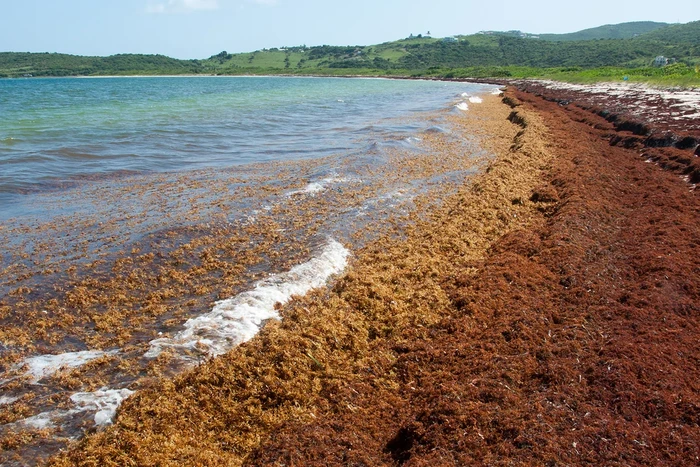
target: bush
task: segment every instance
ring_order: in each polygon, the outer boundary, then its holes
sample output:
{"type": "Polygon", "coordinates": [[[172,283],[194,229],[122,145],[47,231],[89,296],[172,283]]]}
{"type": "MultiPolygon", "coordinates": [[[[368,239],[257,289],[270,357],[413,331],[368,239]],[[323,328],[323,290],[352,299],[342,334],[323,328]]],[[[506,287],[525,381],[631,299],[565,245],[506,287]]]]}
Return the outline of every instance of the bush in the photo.
{"type": "Polygon", "coordinates": [[[675,63],[663,67],[662,70],[664,75],[668,76],[675,75],[680,75],[689,74],[690,70],[686,64],[682,63],[675,63]]]}

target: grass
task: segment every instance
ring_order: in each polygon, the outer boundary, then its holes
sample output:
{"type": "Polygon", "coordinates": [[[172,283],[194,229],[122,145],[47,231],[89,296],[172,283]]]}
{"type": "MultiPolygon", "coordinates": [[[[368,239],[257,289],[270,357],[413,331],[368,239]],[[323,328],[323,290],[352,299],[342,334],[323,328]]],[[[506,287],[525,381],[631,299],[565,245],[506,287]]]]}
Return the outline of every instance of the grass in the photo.
{"type": "Polygon", "coordinates": [[[587,83],[625,81],[636,83],[645,83],[658,86],[681,87],[700,87],[700,71],[697,66],[693,68],[678,64],[660,68],[647,67],[631,68],[605,67],[586,69],[575,67],[558,68],[510,67],[476,67],[452,69],[444,68],[436,68],[410,74],[414,77],[424,76],[429,77],[453,79],[472,78],[545,79],[583,84],[587,83]]]}
{"type": "Polygon", "coordinates": [[[244,67],[220,69],[219,74],[244,75],[303,75],[326,76],[364,76],[451,79],[545,79],[582,84],[602,82],[617,82],[644,83],[656,86],[690,88],[700,88],[700,73],[690,70],[683,73],[663,73],[663,69],[643,68],[630,69],[622,68],[599,68],[589,69],[567,68],[500,67],[475,67],[454,69],[444,68],[434,68],[426,70],[417,70],[402,69],[386,70],[375,68],[330,68],[318,67],[312,62],[300,68],[296,67],[294,60],[290,59],[292,64],[290,68],[256,66],[257,62],[244,67]]]}

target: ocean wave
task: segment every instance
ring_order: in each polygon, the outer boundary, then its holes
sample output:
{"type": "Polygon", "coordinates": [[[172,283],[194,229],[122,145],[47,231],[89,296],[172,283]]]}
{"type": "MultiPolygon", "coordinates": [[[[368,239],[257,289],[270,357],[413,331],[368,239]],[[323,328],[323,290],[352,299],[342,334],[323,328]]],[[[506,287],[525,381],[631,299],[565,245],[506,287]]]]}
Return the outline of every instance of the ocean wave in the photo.
{"type": "Polygon", "coordinates": [[[82,392],[73,394],[70,399],[78,408],[74,410],[81,412],[86,411],[95,411],[94,421],[97,426],[103,426],[111,424],[116,411],[123,401],[134,392],[128,389],[113,389],[103,388],[94,392],[82,392]]]}
{"type": "Polygon", "coordinates": [[[18,364],[15,369],[26,368],[24,375],[30,377],[32,382],[35,383],[63,369],[70,369],[79,367],[91,361],[104,356],[118,353],[118,350],[107,352],[94,350],[90,351],[71,352],[52,355],[40,355],[26,358],[22,363],[18,364]]]}
{"type": "Polygon", "coordinates": [[[150,348],[144,356],[148,358],[155,358],[166,349],[171,349],[182,361],[192,361],[191,352],[213,356],[221,355],[242,342],[248,341],[258,332],[264,321],[281,318],[275,309],[277,303],[285,303],[294,295],[303,295],[312,289],[322,286],[333,275],[339,273],[345,268],[350,252],[337,241],[330,239],[319,255],[304,263],[298,265],[287,272],[273,275],[258,283],[254,289],[240,294],[235,297],[217,302],[211,312],[189,320],[184,325],[184,329],[171,338],[161,338],[151,341],[150,348]]]}
{"type": "Polygon", "coordinates": [[[65,410],[54,410],[42,412],[38,414],[7,425],[17,427],[21,426],[36,429],[46,429],[53,428],[68,421],[72,417],[77,414],[84,412],[95,412],[94,419],[95,426],[105,426],[111,424],[118,408],[124,400],[135,392],[128,389],[111,389],[104,387],[96,392],[82,392],[76,393],[70,396],[70,400],[75,404],[76,408],[65,410]]]}
{"type": "Polygon", "coordinates": [[[316,194],[324,191],[331,185],[335,184],[348,183],[354,181],[354,179],[347,177],[342,177],[335,174],[316,181],[308,183],[304,188],[287,193],[287,196],[304,195],[310,195],[314,196],[316,194]]]}

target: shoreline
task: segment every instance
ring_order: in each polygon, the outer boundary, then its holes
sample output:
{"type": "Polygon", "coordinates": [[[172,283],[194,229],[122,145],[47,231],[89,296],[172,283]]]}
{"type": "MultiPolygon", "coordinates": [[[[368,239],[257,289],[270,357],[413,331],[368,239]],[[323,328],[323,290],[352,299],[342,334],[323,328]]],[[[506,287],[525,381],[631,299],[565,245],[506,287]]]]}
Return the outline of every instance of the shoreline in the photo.
{"type": "Polygon", "coordinates": [[[10,77],[4,78],[0,77],[0,81],[4,79],[8,80],[27,79],[106,79],[129,78],[264,78],[310,78],[321,79],[325,78],[352,79],[406,80],[469,83],[499,86],[510,86],[521,87],[526,86],[530,83],[536,85],[541,83],[550,84],[568,85],[573,87],[588,88],[599,86],[614,86],[619,88],[666,91],[671,92],[686,91],[700,94],[700,87],[691,86],[666,85],[650,82],[598,81],[594,83],[582,83],[571,81],[558,81],[547,78],[453,78],[422,76],[383,75],[325,75],[303,74],[183,74],[181,75],[87,75],[65,76],[10,77]]]}
{"type": "Polygon", "coordinates": [[[684,166],[675,146],[644,148],[642,140],[631,139],[628,147],[616,143],[614,137],[635,137],[632,131],[574,103],[564,104],[519,91],[508,91],[505,101],[513,108],[484,99],[491,117],[481,116],[486,145],[500,156],[479,176],[426,221],[406,231],[401,242],[386,238],[366,247],[332,289],[301,297],[282,309],[285,321],[269,323],[257,338],[183,376],[147,389],[125,404],[112,427],[85,439],[50,465],[91,465],[114,458],[140,463],[207,462],[211,465],[327,465],[459,464],[500,462],[598,464],[616,462],[682,464],[700,455],[698,379],[700,292],[690,281],[697,269],[694,250],[700,240],[697,217],[700,207],[694,185],[678,176],[684,166]],[[657,151],[670,162],[651,165],[638,151],[657,151]]]}
{"type": "MultiPolygon", "coordinates": [[[[269,323],[257,337],[218,359],[213,360],[175,380],[142,392],[140,398],[128,400],[111,428],[83,441],[83,449],[58,461],[56,465],[70,465],[93,459],[98,450],[108,457],[119,454],[103,451],[107,447],[127,443],[137,462],[149,462],[179,454],[156,452],[148,440],[152,436],[169,438],[186,451],[193,449],[218,462],[238,465],[255,445],[254,441],[285,422],[310,421],[330,400],[325,399],[325,392],[347,391],[354,384],[362,385],[363,368],[370,367],[375,375],[385,374],[380,368],[393,363],[396,357],[376,346],[398,338],[402,340],[439,322],[441,313],[450,313],[450,300],[439,283],[442,277],[460,273],[458,267],[480,260],[495,239],[531,218],[535,208],[527,199],[541,169],[531,167],[535,159],[541,166],[551,157],[539,147],[535,137],[541,130],[534,123],[529,137],[518,136],[521,126],[506,120],[512,110],[499,104],[497,96],[484,96],[484,107],[475,105],[460,118],[465,132],[475,132],[489,150],[500,156],[489,164],[486,174],[479,175],[457,194],[451,197],[425,221],[401,233],[402,240],[397,242],[393,233],[358,252],[350,270],[329,292],[319,291],[295,300],[281,310],[284,321],[269,323]],[[201,405],[196,399],[206,394],[216,410],[205,417],[235,417],[233,432],[243,431],[235,440],[220,430],[220,422],[189,425],[190,435],[170,429],[188,407],[201,405]],[[205,381],[222,377],[230,391],[250,387],[252,392],[226,396],[226,402],[215,395],[205,381]],[[168,419],[146,421],[143,412],[157,400],[168,402],[168,419]],[[218,448],[220,438],[237,447],[233,453],[225,454],[218,448]],[[436,221],[451,235],[439,240],[432,226],[436,221]],[[455,250],[447,257],[440,255],[429,260],[432,248],[455,250]],[[138,418],[138,444],[127,430],[138,418]],[[516,154],[511,154],[509,149],[516,140],[523,148],[516,154]],[[267,398],[274,409],[267,413],[267,398]],[[452,215],[455,209],[462,212],[458,217],[452,215]],[[112,437],[118,433],[121,442],[112,437]]],[[[393,385],[392,378],[379,377],[386,385],[393,385]]]]}
{"type": "MultiPolygon", "coordinates": [[[[275,169],[248,173],[200,172],[141,179],[139,183],[123,183],[105,190],[100,184],[75,192],[88,202],[107,210],[75,216],[59,216],[50,223],[7,226],[2,233],[16,243],[4,253],[9,268],[3,270],[5,293],[0,305],[3,380],[0,417],[1,464],[30,466],[68,443],[67,436],[80,436],[96,423],[109,423],[109,411],[94,411],[99,399],[110,399],[112,411],[129,392],[146,388],[211,355],[184,331],[188,319],[197,324],[192,334],[209,339],[216,329],[239,326],[226,321],[228,312],[258,306],[263,312],[243,322],[246,331],[277,315],[273,302],[300,293],[335,269],[347,252],[332,239],[353,251],[378,236],[377,224],[387,231],[416,221],[483,163],[486,157],[474,141],[450,131],[451,121],[460,115],[456,110],[441,110],[401,117],[404,123],[419,119],[421,130],[379,146],[373,153],[342,154],[326,158],[275,165],[275,169]],[[168,346],[164,352],[152,352],[152,344],[168,346]],[[47,427],[43,430],[21,430],[23,426],[47,427]],[[157,215],[140,213],[142,206],[157,215]],[[158,216],[164,205],[171,208],[158,216]]],[[[228,348],[227,342],[211,342],[215,354],[228,348]]]]}
{"type": "Polygon", "coordinates": [[[581,100],[581,95],[545,88],[509,89],[502,103],[493,95],[456,117],[465,132],[475,132],[483,146],[498,157],[439,207],[424,200],[427,216],[416,216],[356,252],[350,267],[331,287],[296,298],[278,310],[285,320],[269,322],[255,339],[182,375],[147,384],[121,408],[113,426],[86,437],[49,462],[52,466],[93,465],[113,460],[144,464],[274,465],[281,463],[304,465],[391,465],[407,463],[466,465],[493,462],[601,464],[627,459],[640,464],[661,463],[679,465],[700,453],[698,437],[699,369],[693,364],[700,356],[700,292],[692,281],[699,238],[697,187],[699,147],[684,147],[689,138],[700,139],[697,129],[670,137],[670,127],[632,120],[620,100],[614,113],[581,100]]]}

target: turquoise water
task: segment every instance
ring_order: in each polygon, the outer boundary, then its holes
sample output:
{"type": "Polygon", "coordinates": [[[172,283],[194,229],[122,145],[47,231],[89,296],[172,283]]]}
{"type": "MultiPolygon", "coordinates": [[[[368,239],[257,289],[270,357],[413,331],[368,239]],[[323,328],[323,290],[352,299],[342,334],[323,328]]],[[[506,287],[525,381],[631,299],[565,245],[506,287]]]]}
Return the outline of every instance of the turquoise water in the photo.
{"type": "Polygon", "coordinates": [[[476,85],[427,81],[359,79],[252,77],[130,77],[89,79],[0,79],[0,218],[10,215],[23,194],[50,189],[87,178],[108,174],[180,171],[208,167],[228,167],[241,164],[317,157],[365,150],[374,140],[417,131],[415,123],[407,127],[396,123],[397,117],[451,106],[459,94],[476,85]]]}

